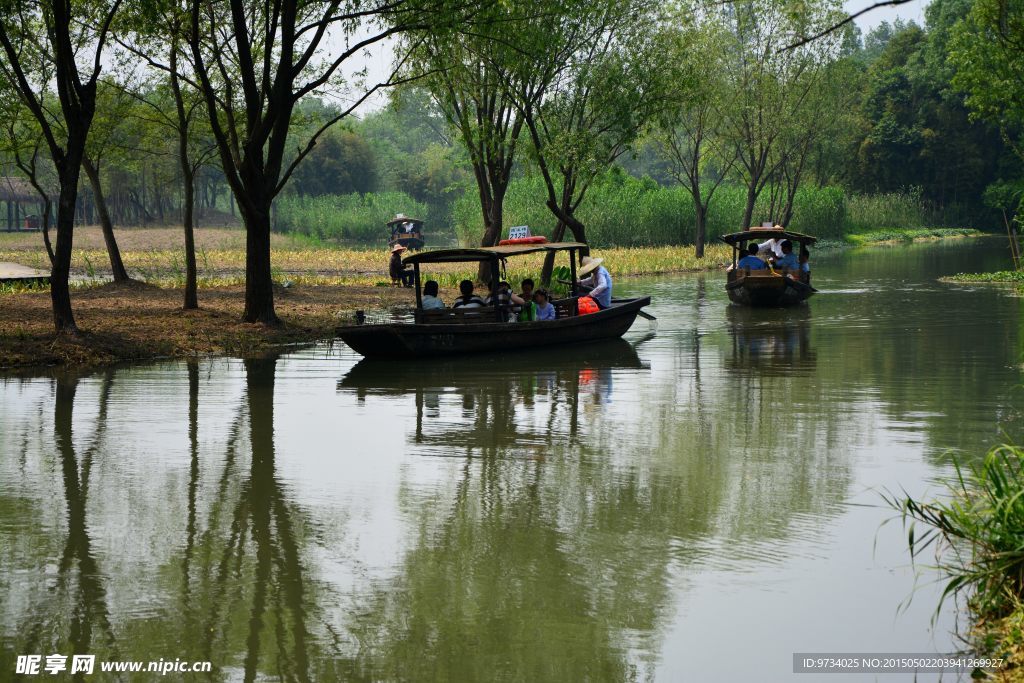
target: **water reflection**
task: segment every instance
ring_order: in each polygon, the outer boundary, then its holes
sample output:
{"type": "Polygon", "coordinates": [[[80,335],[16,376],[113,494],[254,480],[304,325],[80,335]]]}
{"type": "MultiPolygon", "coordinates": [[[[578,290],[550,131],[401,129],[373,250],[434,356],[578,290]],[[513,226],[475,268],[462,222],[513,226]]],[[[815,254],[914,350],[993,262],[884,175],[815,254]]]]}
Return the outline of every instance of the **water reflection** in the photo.
{"type": "Polygon", "coordinates": [[[732,344],[732,352],[728,364],[729,368],[751,370],[763,375],[776,375],[810,371],[816,366],[817,356],[811,341],[811,308],[806,305],[781,310],[775,309],[763,309],[731,305],[725,310],[732,344]]]}
{"type": "Polygon", "coordinates": [[[541,354],[405,363],[363,361],[322,347],[254,361],[210,360],[130,366],[93,375],[0,380],[0,679],[6,680],[16,653],[92,652],[102,659],[210,658],[218,669],[210,680],[620,680],[624,679],[775,680],[788,676],[789,654],[801,648],[919,651],[944,647],[926,632],[935,602],[926,594],[896,620],[892,613],[912,587],[901,537],[873,544],[880,519],[870,489],[921,485],[944,473],[943,449],[999,438],[993,421],[1017,425],[1019,302],[928,289],[929,273],[908,293],[889,270],[877,274],[857,260],[849,269],[874,285],[861,297],[822,294],[808,309],[768,316],[728,307],[718,282],[679,278],[664,281],[658,335],[541,354]],[[892,296],[909,297],[897,313],[883,305],[892,296]]]}
{"type": "Polygon", "coordinates": [[[641,361],[633,344],[621,339],[569,348],[560,348],[535,356],[476,356],[467,358],[427,360],[405,363],[388,360],[362,359],[338,383],[339,391],[352,392],[361,403],[371,396],[412,396],[417,407],[413,443],[458,452],[492,452],[497,448],[528,444],[550,446],[558,434],[564,434],[571,444],[578,436],[581,413],[595,412],[611,401],[616,371],[649,369],[649,365],[641,361]],[[566,430],[559,429],[554,422],[564,419],[566,430]],[[457,411],[460,420],[449,419],[457,411]],[[533,419],[540,413],[544,419],[533,419]]]}

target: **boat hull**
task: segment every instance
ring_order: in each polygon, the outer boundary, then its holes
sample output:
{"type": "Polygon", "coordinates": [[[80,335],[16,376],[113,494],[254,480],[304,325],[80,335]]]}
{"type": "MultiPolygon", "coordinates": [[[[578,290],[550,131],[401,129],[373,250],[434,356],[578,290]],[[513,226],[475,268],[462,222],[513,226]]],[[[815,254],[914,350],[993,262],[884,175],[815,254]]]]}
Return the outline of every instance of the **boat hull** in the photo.
{"type": "Polygon", "coordinates": [[[530,350],[541,347],[575,344],[620,337],[630,328],[641,309],[650,303],[650,297],[614,301],[611,307],[592,314],[547,321],[504,323],[496,322],[462,323],[359,325],[338,327],[337,335],[355,351],[368,358],[431,356],[500,351],[530,350]]]}
{"type": "Polygon", "coordinates": [[[730,280],[726,286],[727,294],[732,302],[740,305],[758,307],[780,307],[797,305],[805,301],[816,291],[809,285],[784,276],[770,275],[762,276],[749,275],[730,280]]]}

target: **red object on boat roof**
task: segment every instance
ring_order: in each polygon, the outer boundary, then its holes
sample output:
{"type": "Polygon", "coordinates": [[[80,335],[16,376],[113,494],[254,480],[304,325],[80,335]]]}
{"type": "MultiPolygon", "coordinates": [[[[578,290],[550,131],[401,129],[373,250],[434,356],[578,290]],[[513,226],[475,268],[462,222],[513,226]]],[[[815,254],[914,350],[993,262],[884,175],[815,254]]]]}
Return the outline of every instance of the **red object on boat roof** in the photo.
{"type": "Polygon", "coordinates": [[[527,237],[508,239],[504,239],[498,242],[499,246],[510,245],[533,244],[542,244],[547,242],[547,238],[544,236],[530,236],[532,237],[527,237]]]}

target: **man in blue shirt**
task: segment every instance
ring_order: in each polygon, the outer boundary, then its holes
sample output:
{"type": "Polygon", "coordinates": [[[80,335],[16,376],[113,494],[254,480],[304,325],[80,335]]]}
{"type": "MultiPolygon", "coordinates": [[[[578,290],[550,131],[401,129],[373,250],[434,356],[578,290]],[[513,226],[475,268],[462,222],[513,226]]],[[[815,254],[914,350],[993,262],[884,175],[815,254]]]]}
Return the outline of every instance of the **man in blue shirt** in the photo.
{"type": "Polygon", "coordinates": [[[795,272],[799,271],[799,262],[797,256],[793,252],[793,248],[792,243],[788,240],[784,240],[781,245],[783,256],[776,261],[776,267],[781,268],[787,268],[795,272]]]}
{"type": "Polygon", "coordinates": [[[756,270],[764,269],[767,267],[764,261],[757,256],[759,252],[759,246],[755,243],[750,243],[747,249],[747,255],[741,258],[737,264],[737,268],[756,270]]]}
{"type": "Polygon", "coordinates": [[[581,260],[581,267],[579,271],[580,284],[590,289],[589,295],[601,309],[610,308],[612,296],[612,280],[608,271],[601,264],[604,259],[585,256],[581,260]]]}

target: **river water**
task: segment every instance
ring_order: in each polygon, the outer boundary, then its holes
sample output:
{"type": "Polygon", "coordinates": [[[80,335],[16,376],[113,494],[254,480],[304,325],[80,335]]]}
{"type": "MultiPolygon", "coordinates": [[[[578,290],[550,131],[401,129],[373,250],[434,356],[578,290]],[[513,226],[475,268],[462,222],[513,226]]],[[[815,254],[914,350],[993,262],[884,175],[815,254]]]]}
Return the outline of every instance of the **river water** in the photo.
{"type": "Polygon", "coordinates": [[[97,660],[209,660],[216,673],[181,680],[576,680],[811,681],[819,677],[791,673],[795,652],[921,653],[955,651],[956,608],[950,603],[938,613],[935,574],[910,566],[904,531],[881,501],[885,491],[938,496],[951,473],[950,454],[972,457],[1021,431],[1021,300],[1004,290],[940,284],[940,275],[998,267],[1005,258],[1002,241],[985,239],[839,252],[816,258],[813,284],[821,291],[803,310],[753,312],[728,306],[721,273],[617,282],[618,293],[651,293],[658,330],[640,319],[622,342],[565,350],[401,364],[362,361],[343,345],[321,345],[262,360],[221,359],[132,365],[81,376],[65,374],[0,379],[0,681],[11,678],[19,654],[94,654],[97,660]]]}

